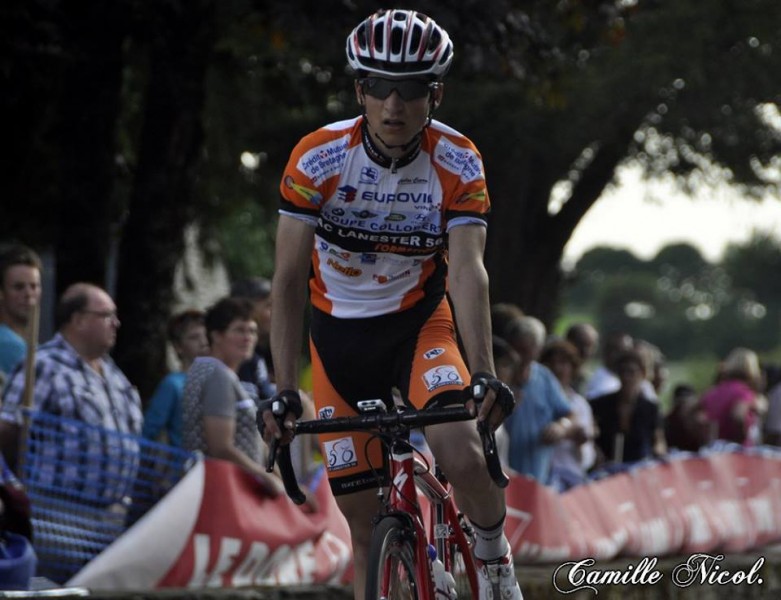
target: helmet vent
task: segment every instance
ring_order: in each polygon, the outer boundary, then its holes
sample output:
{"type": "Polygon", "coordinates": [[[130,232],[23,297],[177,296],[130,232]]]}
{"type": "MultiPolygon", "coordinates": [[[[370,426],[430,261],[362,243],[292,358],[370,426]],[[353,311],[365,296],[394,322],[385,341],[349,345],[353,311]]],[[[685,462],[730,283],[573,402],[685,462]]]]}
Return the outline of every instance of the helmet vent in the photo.
{"type": "Polygon", "coordinates": [[[384,53],[384,37],[383,26],[381,23],[377,23],[374,28],[373,43],[375,53],[384,53]]]}
{"type": "Polygon", "coordinates": [[[391,43],[390,50],[393,55],[398,55],[402,53],[402,49],[403,31],[397,28],[393,28],[391,35],[391,43]]]}
{"type": "Polygon", "coordinates": [[[411,33],[411,37],[409,45],[410,49],[415,49],[419,47],[421,39],[421,27],[414,27],[411,33]]]}

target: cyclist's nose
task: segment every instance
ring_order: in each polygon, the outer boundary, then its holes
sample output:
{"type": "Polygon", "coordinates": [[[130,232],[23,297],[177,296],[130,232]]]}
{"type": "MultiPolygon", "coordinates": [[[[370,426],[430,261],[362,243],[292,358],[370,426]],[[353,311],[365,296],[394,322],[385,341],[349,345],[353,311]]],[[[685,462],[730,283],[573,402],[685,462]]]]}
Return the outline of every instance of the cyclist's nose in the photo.
{"type": "Polygon", "coordinates": [[[385,100],[385,108],[391,111],[396,112],[402,109],[405,102],[397,90],[393,89],[389,95],[385,100]]]}

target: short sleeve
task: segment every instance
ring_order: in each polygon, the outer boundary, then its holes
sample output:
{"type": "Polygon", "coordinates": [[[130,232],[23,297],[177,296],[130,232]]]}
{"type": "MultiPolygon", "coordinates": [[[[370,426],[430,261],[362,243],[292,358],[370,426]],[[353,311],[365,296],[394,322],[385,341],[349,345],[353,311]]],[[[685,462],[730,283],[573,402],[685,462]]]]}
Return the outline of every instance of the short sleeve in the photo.
{"type": "Polygon", "coordinates": [[[212,416],[235,417],[236,411],[236,403],[235,378],[231,376],[232,372],[225,367],[219,367],[214,369],[204,382],[201,392],[202,398],[203,414],[206,416],[212,416]]]}

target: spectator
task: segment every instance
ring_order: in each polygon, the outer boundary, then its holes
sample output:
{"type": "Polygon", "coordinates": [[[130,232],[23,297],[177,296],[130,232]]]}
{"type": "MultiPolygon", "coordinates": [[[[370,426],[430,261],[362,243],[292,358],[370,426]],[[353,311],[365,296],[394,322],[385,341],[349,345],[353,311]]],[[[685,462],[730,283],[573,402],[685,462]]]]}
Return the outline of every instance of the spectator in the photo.
{"type": "Polygon", "coordinates": [[[773,366],[766,369],[766,381],[768,405],[768,411],[766,417],[764,431],[764,442],[771,445],[781,446],[781,368],[777,366],[773,366]]]}
{"type": "Polygon", "coordinates": [[[510,467],[515,471],[534,478],[544,484],[549,482],[551,460],[555,444],[567,439],[584,441],[584,431],[575,421],[575,417],[559,382],[548,368],[537,362],[545,339],[545,326],[536,318],[524,315],[510,323],[507,329],[507,340],[520,357],[520,365],[516,374],[514,390],[520,402],[504,423],[509,441],[508,461],[510,467]]]}
{"type": "Polygon", "coordinates": [[[695,452],[708,443],[710,434],[707,418],[701,406],[695,388],[687,384],[679,384],[673,389],[671,410],[664,419],[665,438],[668,447],[686,451],[695,452]]]}
{"type": "MultiPolygon", "coordinates": [[[[234,282],[231,288],[231,296],[250,300],[253,306],[252,317],[258,327],[258,338],[252,357],[243,363],[238,371],[239,379],[244,387],[250,387],[252,395],[256,395],[261,400],[269,399],[275,392],[273,364],[270,348],[271,300],[271,281],[262,277],[251,277],[234,282]]],[[[300,436],[291,443],[291,457],[294,468],[300,481],[306,483],[310,481],[317,468],[314,457],[318,449],[315,436],[300,436]]],[[[303,410],[302,419],[315,419],[314,403],[304,390],[299,389],[303,410]]]]}
{"type": "Polygon", "coordinates": [[[732,350],[723,362],[717,382],[702,395],[701,403],[716,438],[746,445],[755,445],[761,442],[760,420],[765,411],[764,399],[760,393],[762,378],[758,357],[755,352],[749,349],[739,347],[732,350]]]}
{"type": "Polygon", "coordinates": [[[14,367],[23,361],[27,346],[26,339],[27,331],[34,306],[39,304],[41,295],[41,277],[42,265],[39,257],[31,248],[16,244],[3,247],[0,251],[0,391],[4,382],[14,367]]]}
{"type": "Polygon", "coordinates": [[[646,363],[646,379],[643,384],[644,391],[649,399],[657,400],[667,381],[668,375],[665,356],[657,346],[646,340],[640,339],[635,339],[633,345],[634,348],[638,350],[643,357],[646,363]]]}
{"type": "Polygon", "coordinates": [[[253,277],[236,281],[231,288],[231,297],[245,298],[251,301],[253,306],[252,317],[258,328],[258,336],[253,355],[240,366],[238,373],[240,380],[254,385],[261,400],[270,398],[276,391],[273,374],[273,364],[270,349],[271,297],[271,283],[268,279],[260,277],[253,277]]]}
{"type": "Polygon", "coordinates": [[[620,388],[621,383],[616,372],[615,360],[623,352],[629,350],[633,347],[633,341],[631,336],[624,332],[611,332],[603,342],[602,353],[602,363],[595,371],[589,379],[586,388],[585,397],[589,400],[595,397],[615,392],[620,388]]]}
{"type": "Polygon", "coordinates": [[[514,320],[523,316],[523,311],[517,305],[510,303],[501,303],[493,303],[490,308],[490,312],[493,335],[506,340],[508,325],[514,320]]]}
{"type": "MultiPolygon", "coordinates": [[[[67,288],[56,307],[55,319],[58,333],[38,350],[35,362],[36,376],[33,394],[33,409],[76,420],[121,433],[140,434],[143,419],[140,399],[136,390],[107,354],[114,346],[120,324],[113,299],[100,287],[87,283],[76,283],[67,288]]],[[[23,365],[18,365],[12,373],[4,393],[0,419],[0,438],[3,452],[11,469],[16,469],[19,435],[23,421],[22,409],[24,385],[23,365]]]]}
{"type": "Polygon", "coordinates": [[[225,298],[219,301],[206,312],[205,324],[210,346],[210,355],[196,358],[188,371],[183,396],[183,446],[188,450],[199,450],[207,456],[232,462],[254,475],[272,498],[283,491],[280,478],[266,472],[264,450],[256,424],[257,399],[251,396],[247,387],[241,385],[237,373],[239,368],[252,354],[256,342],[258,328],[252,317],[254,305],[245,298],[225,298]]]}
{"type": "Polygon", "coordinates": [[[643,356],[634,348],[618,354],[612,364],[620,380],[620,386],[617,391],[593,398],[591,406],[598,432],[596,440],[604,460],[620,463],[630,463],[666,453],[663,427],[658,403],[651,400],[645,396],[642,384],[646,376],[646,364],[643,356]]]}
{"type": "Polygon", "coordinates": [[[167,335],[180,363],[180,369],[165,376],[158,385],[149,402],[145,414],[142,434],[147,439],[156,440],[164,433],[164,441],[173,446],[180,447],[182,443],[182,397],[186,378],[186,374],[196,357],[208,354],[209,348],[204,321],[204,313],[199,310],[187,310],[174,315],[168,322],[167,335]]]}
{"type": "Polygon", "coordinates": [[[585,398],[576,392],[572,384],[580,368],[580,354],[575,346],[566,340],[553,340],[544,346],[540,359],[541,364],[549,368],[559,381],[572,409],[576,423],[583,429],[585,440],[579,444],[571,439],[564,439],[556,445],[552,460],[552,469],[554,480],[559,482],[558,488],[563,489],[585,481],[587,472],[595,464],[596,452],[594,444],[595,430],[591,406],[585,398]]]}
{"type": "Polygon", "coordinates": [[[572,383],[572,387],[578,394],[582,395],[585,389],[590,374],[586,372],[586,366],[596,355],[599,345],[599,334],[596,328],[592,324],[585,322],[577,322],[569,326],[565,334],[565,340],[572,344],[576,349],[578,353],[579,361],[580,366],[574,376],[572,383]]]}

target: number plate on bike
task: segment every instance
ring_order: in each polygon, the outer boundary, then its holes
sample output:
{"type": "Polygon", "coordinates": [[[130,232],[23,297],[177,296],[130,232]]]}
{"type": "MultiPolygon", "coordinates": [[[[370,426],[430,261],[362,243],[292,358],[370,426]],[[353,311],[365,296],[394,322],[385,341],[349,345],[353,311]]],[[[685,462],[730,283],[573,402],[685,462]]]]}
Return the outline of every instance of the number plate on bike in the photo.
{"type": "Polygon", "coordinates": [[[446,523],[441,523],[439,524],[435,524],[434,535],[435,539],[445,539],[449,537],[450,533],[450,526],[446,523]]]}

